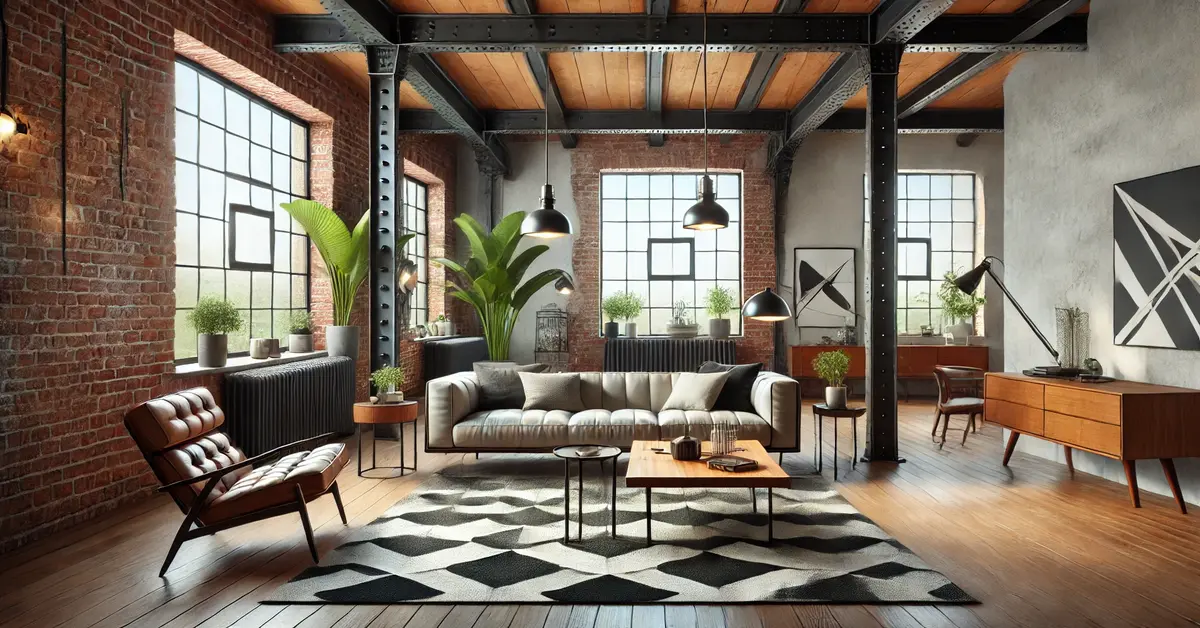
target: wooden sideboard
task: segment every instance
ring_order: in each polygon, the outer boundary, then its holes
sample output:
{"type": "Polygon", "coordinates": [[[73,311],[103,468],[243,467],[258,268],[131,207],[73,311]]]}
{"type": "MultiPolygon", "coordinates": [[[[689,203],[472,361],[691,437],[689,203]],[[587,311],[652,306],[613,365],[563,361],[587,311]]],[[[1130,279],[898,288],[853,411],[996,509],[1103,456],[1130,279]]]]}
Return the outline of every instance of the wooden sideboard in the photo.
{"type": "MultiPolygon", "coordinates": [[[[897,377],[902,378],[934,378],[933,367],[939,365],[972,367],[987,371],[989,354],[987,346],[915,345],[898,345],[897,350],[897,377]]],[[[819,378],[812,366],[813,359],[821,352],[842,349],[851,357],[849,379],[865,379],[866,356],[864,346],[793,345],[789,349],[789,375],[802,380],[819,378]]]]}
{"type": "Polygon", "coordinates": [[[1037,378],[1011,373],[987,373],[985,377],[985,420],[1011,429],[1002,463],[1007,466],[1020,434],[1034,436],[1063,445],[1068,467],[1073,471],[1072,450],[1079,449],[1123,462],[1133,507],[1141,507],[1134,461],[1141,459],[1159,459],[1181,513],[1187,513],[1173,462],[1174,458],[1200,456],[1200,390],[1119,380],[1114,382],[1093,384],[1061,379],[1037,378]]]}

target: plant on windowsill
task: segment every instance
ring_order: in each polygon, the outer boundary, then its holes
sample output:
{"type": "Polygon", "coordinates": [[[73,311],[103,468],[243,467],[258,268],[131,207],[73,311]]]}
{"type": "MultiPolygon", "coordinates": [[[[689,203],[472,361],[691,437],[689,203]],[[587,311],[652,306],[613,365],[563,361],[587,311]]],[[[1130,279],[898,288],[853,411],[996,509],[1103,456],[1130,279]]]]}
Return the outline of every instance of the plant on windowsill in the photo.
{"type": "Polygon", "coordinates": [[[985,303],[984,297],[962,292],[954,283],[957,274],[953,272],[947,272],[938,291],[938,296],[941,301],[943,318],[953,323],[944,327],[953,340],[953,344],[969,344],[969,338],[973,327],[972,323],[979,310],[985,303]]]}
{"type": "MultiPolygon", "coordinates": [[[[625,335],[630,338],[636,338],[638,333],[636,320],[640,315],[644,305],[641,295],[627,291],[620,291],[603,300],[602,307],[607,315],[612,319],[622,320],[626,322],[626,330],[625,335]]],[[[610,336],[606,325],[606,337],[616,337],[615,328],[615,323],[609,322],[614,328],[614,333],[610,336]]]]}
{"type": "Polygon", "coordinates": [[[622,312],[622,296],[618,293],[605,298],[601,304],[601,308],[604,315],[608,320],[604,326],[604,335],[606,339],[615,339],[620,335],[619,326],[616,320],[622,312]]]}
{"type": "Polygon", "coordinates": [[[731,324],[726,315],[735,309],[736,305],[732,292],[726,288],[714,285],[706,294],[706,309],[709,316],[709,336],[715,339],[725,339],[729,337],[731,324]]]}
{"type": "MultiPolygon", "coordinates": [[[[326,344],[329,356],[346,356],[358,360],[359,328],[350,323],[355,298],[368,273],[369,212],[364,213],[352,230],[348,229],[345,222],[331,209],[316,201],[300,199],[287,203],[281,203],[280,207],[301,225],[320,254],[325,265],[329,278],[333,308],[333,325],[326,325],[326,344]]],[[[415,234],[397,235],[394,247],[399,251],[415,234]]]]}
{"type": "Polygon", "coordinates": [[[453,220],[470,243],[470,255],[464,264],[443,257],[432,260],[451,271],[451,280],[447,281],[448,295],[472,305],[478,314],[491,361],[507,361],[512,334],[520,312],[539,290],[567,274],[559,269],[545,270],[524,281],[525,274],[534,261],[550,248],[545,245],[534,245],[517,254],[517,249],[522,239],[520,228],[526,212],[515,212],[504,217],[489,233],[479,222],[469,215],[461,214],[453,220]]]}
{"type": "Polygon", "coordinates": [[[311,314],[305,310],[294,310],[289,313],[288,320],[289,335],[288,340],[288,350],[292,353],[307,353],[312,351],[312,321],[311,314]]]}
{"type": "Polygon", "coordinates": [[[187,320],[197,332],[197,355],[199,367],[218,368],[226,365],[228,353],[228,333],[240,330],[243,323],[242,315],[230,301],[213,295],[207,295],[199,298],[193,309],[187,315],[187,320]]]}
{"type": "Polygon", "coordinates": [[[667,327],[667,334],[673,338],[694,338],[698,333],[698,326],[691,318],[690,313],[690,304],[685,300],[676,301],[672,309],[672,318],[667,327]]]}
{"type": "Polygon", "coordinates": [[[404,400],[403,393],[396,390],[403,386],[405,379],[404,370],[400,367],[389,366],[380,368],[371,374],[371,378],[376,390],[376,395],[381,403],[398,403],[404,400]]]}
{"type": "Polygon", "coordinates": [[[844,350],[839,350],[820,352],[812,362],[813,368],[820,378],[827,382],[826,393],[826,406],[832,409],[842,409],[846,408],[847,391],[845,384],[845,378],[848,373],[850,364],[850,357],[844,350]]]}

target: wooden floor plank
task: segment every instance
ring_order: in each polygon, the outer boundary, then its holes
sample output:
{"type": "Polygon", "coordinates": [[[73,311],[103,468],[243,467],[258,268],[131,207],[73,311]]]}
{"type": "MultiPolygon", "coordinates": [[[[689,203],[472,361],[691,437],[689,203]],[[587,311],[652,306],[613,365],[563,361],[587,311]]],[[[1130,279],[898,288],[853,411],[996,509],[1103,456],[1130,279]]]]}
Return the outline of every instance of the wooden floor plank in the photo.
{"type": "Polygon", "coordinates": [[[801,625],[805,628],[838,628],[840,624],[829,607],[813,605],[795,605],[791,607],[801,625]]]}
{"type": "Polygon", "coordinates": [[[632,626],[635,628],[666,628],[666,607],[662,606],[642,605],[633,607],[632,618],[632,626]]]}
{"type": "Polygon", "coordinates": [[[472,628],[484,611],[485,606],[479,605],[455,605],[438,626],[440,628],[472,628]]]}
{"type": "Polygon", "coordinates": [[[595,625],[599,607],[591,605],[577,605],[572,608],[570,616],[566,625],[569,628],[591,628],[595,625]]]}
{"type": "Polygon", "coordinates": [[[543,628],[546,624],[547,618],[551,607],[543,605],[521,605],[517,609],[509,628],[543,628]]]}
{"type": "Polygon", "coordinates": [[[633,606],[603,606],[598,609],[597,615],[594,624],[595,628],[631,628],[633,621],[633,606]]]}
{"type": "Polygon", "coordinates": [[[411,620],[418,611],[420,607],[415,605],[390,605],[368,625],[368,628],[404,628],[411,620]]]}
{"type": "Polygon", "coordinates": [[[472,628],[507,628],[511,625],[516,614],[520,607],[512,605],[493,605],[487,607],[472,628]]]}

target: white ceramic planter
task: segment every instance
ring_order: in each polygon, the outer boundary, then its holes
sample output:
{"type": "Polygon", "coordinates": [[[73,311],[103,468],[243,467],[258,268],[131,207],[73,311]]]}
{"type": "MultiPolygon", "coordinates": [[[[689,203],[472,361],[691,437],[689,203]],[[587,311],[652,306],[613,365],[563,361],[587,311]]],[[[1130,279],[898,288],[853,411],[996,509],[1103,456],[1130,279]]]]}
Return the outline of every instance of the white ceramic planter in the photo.
{"type": "Polygon", "coordinates": [[[847,389],[844,385],[840,387],[826,387],[825,392],[826,402],[826,406],[832,409],[845,409],[847,400],[847,389]]]}
{"type": "Polygon", "coordinates": [[[288,351],[294,353],[305,353],[312,352],[313,348],[312,334],[290,334],[288,338],[288,351]]]}
{"type": "Polygon", "coordinates": [[[630,338],[636,338],[638,335],[637,323],[633,322],[627,322],[625,326],[626,330],[626,336],[630,338]]]}

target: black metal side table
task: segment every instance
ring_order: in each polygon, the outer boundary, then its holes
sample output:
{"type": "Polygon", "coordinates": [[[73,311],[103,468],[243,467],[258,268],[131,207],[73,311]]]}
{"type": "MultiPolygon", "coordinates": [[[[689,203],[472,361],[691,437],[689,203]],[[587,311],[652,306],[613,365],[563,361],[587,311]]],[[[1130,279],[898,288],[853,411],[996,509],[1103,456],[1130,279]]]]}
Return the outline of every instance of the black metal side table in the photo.
{"type": "Polygon", "coordinates": [[[612,536],[616,539],[616,493],[617,459],[621,452],[620,448],[613,446],[583,445],[560,446],[553,450],[554,455],[564,460],[564,544],[569,543],[570,503],[569,486],[571,460],[577,461],[578,471],[579,500],[578,511],[578,540],[582,542],[583,506],[583,462],[588,461],[596,461],[600,463],[601,473],[603,473],[603,462],[612,460],[610,519],[612,536]],[[580,452],[598,449],[594,455],[584,455],[580,452]]]}
{"type": "Polygon", "coordinates": [[[837,465],[838,445],[837,431],[839,418],[850,418],[852,423],[853,443],[854,449],[851,468],[855,468],[857,460],[857,418],[863,416],[868,409],[864,407],[830,408],[824,404],[814,404],[813,411],[815,425],[816,441],[814,447],[815,463],[819,474],[823,468],[823,458],[821,450],[823,441],[823,425],[825,417],[830,417],[834,419],[834,478],[835,482],[838,477],[837,465]]]}

